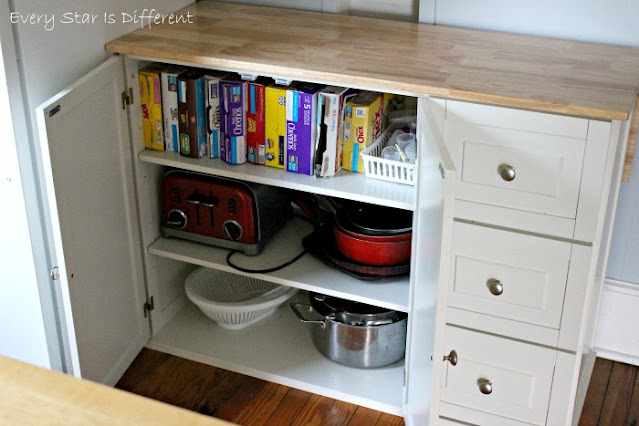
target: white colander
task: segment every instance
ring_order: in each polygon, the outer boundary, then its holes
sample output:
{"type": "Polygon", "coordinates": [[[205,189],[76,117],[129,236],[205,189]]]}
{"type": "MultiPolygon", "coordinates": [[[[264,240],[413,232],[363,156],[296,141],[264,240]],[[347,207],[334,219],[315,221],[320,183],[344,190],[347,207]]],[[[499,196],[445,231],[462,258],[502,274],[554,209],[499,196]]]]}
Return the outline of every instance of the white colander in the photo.
{"type": "Polygon", "coordinates": [[[188,298],[208,317],[217,322],[219,326],[230,329],[242,329],[264,318],[274,312],[280,304],[284,303],[296,293],[298,289],[283,286],[254,278],[206,268],[198,268],[187,277],[185,284],[185,290],[188,298]]]}

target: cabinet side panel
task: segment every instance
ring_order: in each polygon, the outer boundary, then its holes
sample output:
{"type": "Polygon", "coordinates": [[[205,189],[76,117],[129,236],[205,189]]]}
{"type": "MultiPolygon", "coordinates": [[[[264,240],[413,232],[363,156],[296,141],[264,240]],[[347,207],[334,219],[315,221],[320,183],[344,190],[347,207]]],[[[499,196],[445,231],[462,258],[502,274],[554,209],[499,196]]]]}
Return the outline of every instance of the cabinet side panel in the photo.
{"type": "Polygon", "coordinates": [[[597,224],[601,222],[606,206],[608,182],[606,178],[610,174],[611,160],[614,156],[617,143],[611,143],[611,132],[616,129],[608,122],[590,120],[584,155],[578,208],[577,212],[574,239],[588,242],[595,241],[600,234],[597,224]],[[609,161],[601,161],[606,157],[609,161]]]}
{"type": "Polygon", "coordinates": [[[186,276],[193,270],[194,266],[168,259],[158,257],[148,253],[148,248],[160,235],[161,205],[161,187],[162,177],[168,169],[164,167],[139,161],[139,153],[145,150],[142,126],[140,104],[140,95],[138,79],[138,70],[146,66],[148,62],[126,58],[125,76],[128,86],[133,90],[133,102],[128,111],[129,119],[130,147],[133,157],[133,166],[141,242],[148,297],[153,297],[154,309],[150,314],[152,329],[152,334],[157,333],[186,303],[184,284],[186,276]]]}

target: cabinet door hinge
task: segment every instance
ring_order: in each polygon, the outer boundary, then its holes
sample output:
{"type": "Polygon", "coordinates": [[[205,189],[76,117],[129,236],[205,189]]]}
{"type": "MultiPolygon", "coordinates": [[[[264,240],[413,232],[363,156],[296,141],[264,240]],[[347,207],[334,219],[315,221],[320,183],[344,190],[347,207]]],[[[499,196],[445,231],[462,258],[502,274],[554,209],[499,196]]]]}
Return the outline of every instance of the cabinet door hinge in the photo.
{"type": "Polygon", "coordinates": [[[154,300],[153,296],[151,296],[148,301],[144,303],[143,307],[144,311],[144,317],[147,318],[150,311],[154,310],[154,300]]]}
{"type": "Polygon", "coordinates": [[[133,104],[134,100],[133,99],[133,89],[129,87],[128,91],[128,95],[126,90],[121,93],[122,105],[122,109],[126,109],[126,106],[129,105],[133,104]]]}

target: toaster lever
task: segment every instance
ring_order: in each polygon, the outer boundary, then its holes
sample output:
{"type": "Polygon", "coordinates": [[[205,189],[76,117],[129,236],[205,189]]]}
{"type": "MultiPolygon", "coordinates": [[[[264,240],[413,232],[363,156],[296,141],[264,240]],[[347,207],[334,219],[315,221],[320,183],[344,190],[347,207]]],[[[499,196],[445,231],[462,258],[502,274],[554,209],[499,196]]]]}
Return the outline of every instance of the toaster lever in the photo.
{"type": "Polygon", "coordinates": [[[214,208],[217,204],[218,200],[212,196],[205,199],[201,200],[201,205],[209,209],[210,221],[210,226],[213,227],[214,225],[214,214],[213,210],[214,208]]]}
{"type": "Polygon", "coordinates": [[[198,197],[197,191],[196,193],[190,196],[187,200],[187,202],[196,206],[196,222],[199,226],[200,224],[200,207],[201,201],[198,197]]]}

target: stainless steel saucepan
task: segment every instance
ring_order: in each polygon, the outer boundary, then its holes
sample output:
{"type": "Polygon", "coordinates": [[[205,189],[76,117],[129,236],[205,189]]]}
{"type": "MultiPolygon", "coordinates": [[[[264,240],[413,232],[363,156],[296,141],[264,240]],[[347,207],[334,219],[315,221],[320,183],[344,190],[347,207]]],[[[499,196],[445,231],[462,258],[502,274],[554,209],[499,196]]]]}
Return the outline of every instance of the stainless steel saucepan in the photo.
{"type": "Polygon", "coordinates": [[[374,368],[386,366],[404,358],[406,339],[407,314],[399,312],[389,318],[369,319],[355,325],[347,322],[341,322],[344,318],[334,312],[322,316],[309,304],[292,303],[291,307],[300,320],[312,325],[312,339],[315,346],[324,356],[340,364],[356,368],[374,368]]]}

